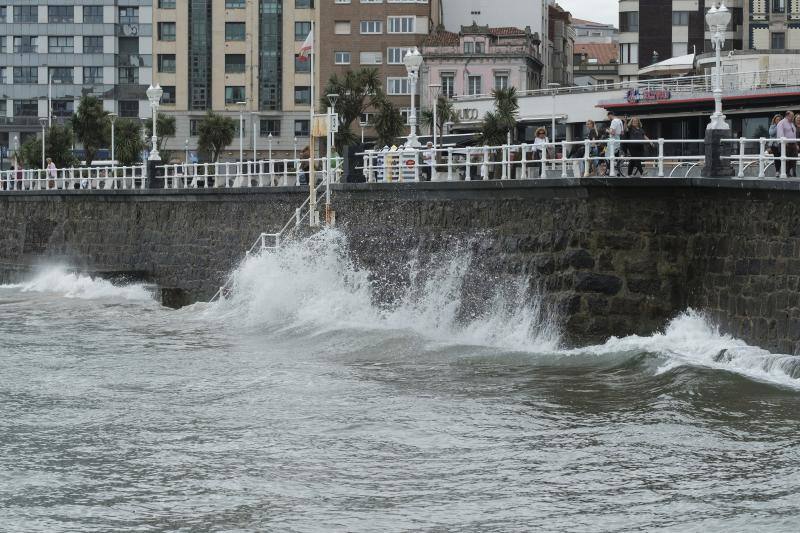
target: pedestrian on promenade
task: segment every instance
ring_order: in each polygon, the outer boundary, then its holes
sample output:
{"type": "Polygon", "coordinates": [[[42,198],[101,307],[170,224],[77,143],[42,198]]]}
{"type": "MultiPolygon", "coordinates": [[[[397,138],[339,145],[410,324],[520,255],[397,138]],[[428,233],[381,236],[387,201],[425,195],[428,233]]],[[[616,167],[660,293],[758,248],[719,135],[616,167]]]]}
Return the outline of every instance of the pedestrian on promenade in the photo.
{"type": "MultiPolygon", "coordinates": [[[[800,156],[800,113],[794,114],[794,119],[795,133],[797,142],[793,143],[792,142],[794,155],[796,157],[800,156]]],[[[793,174],[796,178],[797,171],[797,161],[792,161],[795,165],[793,174]]],[[[787,146],[787,158],[788,156],[788,144],[787,146]]],[[[788,161],[787,163],[787,171],[788,169],[788,161]]]]}
{"type": "Polygon", "coordinates": [[[55,164],[51,158],[47,158],[46,163],[46,172],[48,181],[47,186],[48,189],[55,189],[56,185],[57,169],[55,164]]]}
{"type": "Polygon", "coordinates": [[[771,140],[768,146],[768,151],[774,158],[774,165],[776,173],[776,177],[780,177],[781,163],[781,145],[777,136],[777,127],[782,118],[780,114],[775,114],[772,120],[768,131],[769,137],[771,140]]]}
{"type": "Polygon", "coordinates": [[[778,140],[783,139],[787,139],[786,146],[786,154],[787,158],[786,165],[786,175],[792,178],[796,176],[796,158],[798,154],[798,150],[796,142],[797,136],[797,130],[794,121],[794,113],[791,111],[786,111],[783,119],[778,123],[776,133],[778,140]]]}
{"type": "MultiPolygon", "coordinates": [[[[616,117],[613,111],[609,111],[607,115],[610,124],[608,130],[608,135],[611,142],[611,149],[615,157],[619,157],[620,143],[622,136],[625,132],[624,123],[620,118],[616,117]]],[[[608,158],[613,154],[607,154],[608,158]]]]}
{"type": "Polygon", "coordinates": [[[591,168],[589,169],[589,173],[596,172],[599,162],[600,149],[597,142],[601,136],[594,121],[590,119],[586,121],[587,133],[587,138],[590,142],[590,148],[591,168]]]}
{"type": "MultiPolygon", "coordinates": [[[[643,163],[642,158],[644,157],[645,145],[643,142],[633,142],[629,144],[628,150],[631,158],[628,167],[628,176],[633,177],[638,169],[640,177],[644,175],[643,163]]],[[[629,122],[627,136],[630,141],[650,141],[642,126],[641,120],[637,117],[632,117],[629,122]]],[[[652,147],[652,142],[649,143],[652,147]]]]}
{"type": "Polygon", "coordinates": [[[17,185],[17,190],[23,190],[24,180],[24,167],[22,163],[19,159],[16,159],[15,166],[16,181],[17,185]]]}
{"type": "Polygon", "coordinates": [[[534,167],[539,167],[539,177],[544,177],[544,166],[542,162],[543,153],[546,158],[547,150],[547,145],[549,142],[546,130],[544,127],[539,127],[535,133],[535,138],[532,151],[534,163],[534,167]]]}
{"type": "Polygon", "coordinates": [[[435,157],[435,153],[432,142],[428,142],[425,148],[422,153],[422,172],[424,177],[424,181],[431,181],[432,179],[434,161],[435,157]]]}

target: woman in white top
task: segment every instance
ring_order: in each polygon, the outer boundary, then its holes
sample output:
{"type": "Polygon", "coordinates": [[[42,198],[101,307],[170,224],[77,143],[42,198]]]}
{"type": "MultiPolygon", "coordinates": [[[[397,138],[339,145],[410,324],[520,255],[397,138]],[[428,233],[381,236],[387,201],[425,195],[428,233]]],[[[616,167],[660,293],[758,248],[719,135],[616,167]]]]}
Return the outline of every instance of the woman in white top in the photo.
{"type": "Polygon", "coordinates": [[[56,184],[57,170],[56,166],[50,157],[46,161],[46,170],[48,181],[47,188],[52,189],[56,188],[56,184]]]}
{"type": "Polygon", "coordinates": [[[541,127],[536,130],[532,153],[533,155],[534,167],[539,167],[539,177],[544,177],[544,168],[542,162],[543,153],[546,153],[548,140],[545,127],[541,127]]]}

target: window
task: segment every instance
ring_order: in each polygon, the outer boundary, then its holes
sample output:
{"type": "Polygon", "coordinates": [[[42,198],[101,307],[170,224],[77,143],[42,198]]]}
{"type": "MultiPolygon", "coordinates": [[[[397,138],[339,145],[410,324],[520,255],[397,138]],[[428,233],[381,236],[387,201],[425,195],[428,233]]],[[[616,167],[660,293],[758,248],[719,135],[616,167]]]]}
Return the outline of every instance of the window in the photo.
{"type": "Polygon", "coordinates": [[[294,135],[300,137],[306,137],[310,135],[310,120],[295,120],[294,125],[294,135]]]}
{"type": "Polygon", "coordinates": [[[245,101],[245,86],[225,86],[225,104],[230,105],[245,101]]]}
{"type": "Polygon", "coordinates": [[[5,6],[0,6],[0,22],[6,22],[7,18],[7,7],[5,6]]]}
{"type": "Polygon", "coordinates": [[[241,73],[245,72],[245,54],[225,54],[225,73],[241,73]]]}
{"type": "MultiPolygon", "coordinates": [[[[0,67],[0,83],[4,83],[3,84],[7,83],[7,79],[6,74],[7,68],[5,67],[0,67]]],[[[5,103],[5,100],[0,100],[0,102],[5,103]]],[[[0,115],[0,116],[4,116],[5,115],[0,115]]]]}
{"type": "Polygon", "coordinates": [[[299,22],[294,22],[294,40],[300,42],[305,41],[309,34],[311,30],[311,22],[303,21],[299,22]]]}
{"type": "Polygon", "coordinates": [[[139,21],[139,7],[119,7],[119,24],[137,24],[139,21]]]}
{"type": "Polygon", "coordinates": [[[483,53],[484,49],[484,42],[479,42],[468,41],[464,43],[464,53],[468,54],[477,53],[483,53]]]}
{"type": "Polygon", "coordinates": [[[103,71],[102,67],[83,67],[83,84],[101,84],[103,80],[103,71]]]}
{"type": "Polygon", "coordinates": [[[38,67],[34,66],[28,66],[24,67],[13,67],[13,82],[24,84],[38,83],[38,67]]]}
{"type": "Polygon", "coordinates": [[[494,88],[498,90],[505,89],[509,88],[509,77],[508,73],[497,73],[494,77],[494,88]]]}
{"type": "Polygon", "coordinates": [[[199,127],[200,119],[190,119],[189,124],[190,128],[190,136],[194,137],[198,136],[198,131],[199,127]]]}
{"type": "Polygon", "coordinates": [[[633,43],[629,44],[620,44],[620,64],[638,64],[639,60],[638,54],[638,43],[633,43]]]}
{"type": "Polygon", "coordinates": [[[296,86],[294,90],[294,100],[295,104],[302,105],[310,105],[311,99],[311,94],[309,86],[296,86]]]}
{"type": "Polygon", "coordinates": [[[684,42],[674,42],[672,45],[672,57],[677,57],[685,55],[688,53],[688,43],[684,42]]]}
{"type": "Polygon", "coordinates": [[[125,118],[131,118],[138,117],[139,109],[139,102],[135,100],[132,101],[122,100],[118,102],[119,116],[125,118]]]}
{"type": "Polygon", "coordinates": [[[51,67],[49,70],[49,74],[50,78],[54,84],[74,84],[74,69],[71,67],[51,67]]]}
{"type": "Polygon", "coordinates": [[[295,58],[295,73],[310,73],[310,61],[308,57],[303,57],[296,53],[295,58]]]}
{"type": "Polygon", "coordinates": [[[776,50],[781,50],[785,49],[785,33],[781,32],[775,32],[771,34],[771,49],[776,50]]]}
{"type": "Polygon", "coordinates": [[[14,36],[13,43],[14,41],[14,53],[33,53],[37,52],[37,36],[14,36]]]}
{"type": "Polygon", "coordinates": [[[468,76],[468,95],[478,95],[482,94],[481,81],[481,76],[468,76]]]}
{"type": "Polygon", "coordinates": [[[70,23],[74,22],[74,6],[48,6],[48,23],[70,23]]]}
{"type": "Polygon", "coordinates": [[[409,81],[407,77],[391,77],[387,79],[387,86],[388,94],[393,95],[406,95],[410,94],[410,90],[409,81]]]}
{"type": "Polygon", "coordinates": [[[83,23],[103,23],[103,6],[83,6],[83,23]]]}
{"type": "Polygon", "coordinates": [[[158,40],[165,41],[176,41],[176,22],[158,22],[158,40]]]}
{"type": "Polygon", "coordinates": [[[241,22],[225,22],[225,41],[244,41],[246,34],[246,27],[245,23],[241,22]]]}
{"type": "Polygon", "coordinates": [[[28,99],[26,100],[14,100],[14,117],[38,117],[38,101],[35,99],[28,99]]]}
{"type": "Polygon", "coordinates": [[[157,62],[158,72],[165,73],[176,73],[176,54],[158,54],[157,58],[157,62]]]}
{"type": "Polygon", "coordinates": [[[314,4],[313,0],[295,0],[295,8],[302,9],[313,9],[314,5],[314,4]]]}
{"type": "Polygon", "coordinates": [[[158,7],[161,9],[175,9],[176,7],[176,0],[158,0],[158,7]]]}
{"type": "Polygon", "coordinates": [[[442,94],[448,98],[452,98],[455,94],[454,86],[455,74],[453,73],[440,73],[440,82],[442,86],[442,94]]]}
{"type": "Polygon", "coordinates": [[[118,67],[119,83],[125,85],[134,85],[139,83],[139,69],[136,67],[118,67]]]}
{"type": "Polygon", "coordinates": [[[400,109],[399,109],[403,122],[405,125],[409,125],[410,113],[410,108],[402,108],[400,109]]]}
{"type": "Polygon", "coordinates": [[[48,53],[67,53],[71,54],[74,53],[74,38],[71,36],[50,36],[48,39],[48,53]]]}
{"type": "Polygon", "coordinates": [[[690,13],[686,11],[674,11],[672,14],[672,26],[689,26],[689,17],[690,13]]]}
{"type": "Polygon", "coordinates": [[[360,34],[379,34],[383,33],[382,21],[360,21],[360,34]]]}
{"type": "Polygon", "coordinates": [[[336,51],[334,55],[335,55],[335,64],[340,65],[349,65],[351,62],[351,52],[336,51]]]}
{"type": "Polygon", "coordinates": [[[382,56],[381,52],[361,52],[359,58],[361,64],[382,64],[382,56]]]}
{"type": "Polygon", "coordinates": [[[784,0],[772,0],[771,4],[772,6],[772,12],[775,13],[785,13],[786,11],[786,1],[784,0]]]}
{"type": "Polygon", "coordinates": [[[387,33],[414,33],[415,29],[415,22],[416,18],[413,16],[389,16],[387,24],[387,33]]]}
{"type": "Polygon", "coordinates": [[[246,4],[245,0],[225,0],[225,8],[228,9],[244,9],[246,4]]]}
{"type": "Polygon", "coordinates": [[[176,86],[171,86],[166,85],[162,86],[163,92],[161,103],[169,105],[175,104],[176,100],[176,86]]]}
{"type": "Polygon", "coordinates": [[[359,124],[362,126],[367,126],[373,123],[374,121],[374,113],[369,112],[365,112],[360,114],[359,120],[359,124]]]}
{"type": "Polygon", "coordinates": [[[334,33],[338,35],[347,35],[351,34],[351,25],[350,21],[336,21],[334,28],[334,33]]]}
{"type": "Polygon", "coordinates": [[[38,6],[34,5],[27,5],[25,6],[14,6],[13,14],[14,14],[14,23],[38,23],[38,6]]]}
{"type": "Polygon", "coordinates": [[[53,116],[58,117],[70,117],[74,112],[74,100],[52,100],[52,112],[53,116]]]}
{"type": "Polygon", "coordinates": [[[281,132],[281,119],[261,119],[259,126],[259,134],[263,137],[267,137],[271,134],[275,137],[280,136],[281,132]]]}
{"type": "Polygon", "coordinates": [[[639,32],[639,12],[621,12],[619,16],[620,18],[620,32],[639,32]]]}
{"type": "Polygon", "coordinates": [[[396,64],[401,65],[406,54],[410,49],[409,47],[391,47],[387,49],[387,64],[396,64]]]}
{"type": "Polygon", "coordinates": [[[335,0],[334,3],[337,4],[350,4],[351,2],[351,0],[335,0]]]}
{"type": "Polygon", "coordinates": [[[103,53],[103,36],[83,36],[83,54],[103,53]]]}

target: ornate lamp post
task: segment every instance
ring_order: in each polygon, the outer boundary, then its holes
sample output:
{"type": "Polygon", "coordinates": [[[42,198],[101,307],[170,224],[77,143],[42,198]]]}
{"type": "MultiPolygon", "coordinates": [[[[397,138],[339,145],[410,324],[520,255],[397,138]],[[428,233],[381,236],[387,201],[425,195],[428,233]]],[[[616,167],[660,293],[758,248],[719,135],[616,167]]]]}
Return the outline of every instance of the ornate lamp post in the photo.
{"type": "Polygon", "coordinates": [[[152,148],[148,160],[153,161],[160,161],[160,155],[157,146],[157,112],[163,92],[163,90],[158,83],[154,86],[150,85],[146,92],[148,98],[150,102],[152,110],[152,138],[151,136],[152,148]]]}
{"type": "Polygon", "coordinates": [[[115,162],[115,122],[117,117],[117,113],[112,112],[108,114],[111,124],[111,160],[115,162]]]}
{"type": "Polygon", "coordinates": [[[711,38],[715,51],[716,56],[715,65],[715,74],[713,77],[713,90],[715,105],[715,109],[707,129],[712,130],[729,130],[730,126],[726,122],[726,118],[722,111],[721,56],[721,51],[725,41],[725,33],[731,20],[731,12],[726,8],[724,0],[718,8],[712,5],[706,15],[706,21],[712,34],[711,38]]]}
{"type": "Polygon", "coordinates": [[[417,148],[420,146],[417,135],[417,116],[415,104],[415,94],[417,90],[417,83],[419,76],[419,70],[423,62],[423,58],[418,49],[414,47],[407,52],[404,58],[404,64],[407,70],[410,88],[411,98],[411,105],[409,121],[410,125],[410,134],[407,141],[407,146],[417,148]]]}
{"type": "Polygon", "coordinates": [[[42,130],[42,139],[41,162],[41,166],[44,170],[45,166],[45,159],[46,159],[45,155],[46,135],[46,127],[48,124],[50,118],[40,117],[39,120],[42,130]]]}
{"type": "Polygon", "coordinates": [[[432,142],[434,150],[437,148],[438,134],[437,130],[438,122],[438,98],[441,93],[442,85],[440,84],[429,84],[430,95],[433,101],[433,109],[432,142]]]}

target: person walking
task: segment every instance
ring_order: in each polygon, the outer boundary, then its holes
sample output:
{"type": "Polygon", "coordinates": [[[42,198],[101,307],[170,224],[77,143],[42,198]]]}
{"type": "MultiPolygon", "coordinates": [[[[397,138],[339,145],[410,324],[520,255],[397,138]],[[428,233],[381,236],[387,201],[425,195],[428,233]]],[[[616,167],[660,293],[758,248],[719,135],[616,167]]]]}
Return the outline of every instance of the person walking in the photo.
{"type": "MultiPolygon", "coordinates": [[[[792,142],[794,157],[800,156],[800,113],[794,114],[794,121],[795,133],[797,142],[793,143],[792,142]]],[[[797,177],[797,160],[793,161],[794,165],[794,171],[793,175],[797,177]]],[[[787,145],[787,158],[789,150],[787,143],[787,145]]],[[[787,162],[787,171],[788,169],[788,160],[787,162]]]]}
{"type": "Polygon", "coordinates": [[[781,145],[777,136],[777,127],[782,118],[780,114],[775,114],[772,119],[768,132],[770,141],[768,147],[768,151],[773,157],[774,165],[776,173],[776,177],[780,177],[781,165],[781,145]]]}
{"type": "Polygon", "coordinates": [[[432,142],[428,142],[422,152],[422,172],[424,181],[432,181],[433,173],[433,168],[435,157],[435,153],[432,142]]]}
{"type": "MultiPolygon", "coordinates": [[[[635,176],[637,169],[640,177],[644,175],[643,163],[642,158],[644,157],[645,147],[644,141],[650,141],[642,126],[641,120],[637,117],[630,118],[628,126],[628,139],[633,142],[629,144],[628,151],[630,155],[630,159],[628,169],[628,177],[635,176]]],[[[649,144],[652,146],[652,142],[649,144]]]]}
{"type": "Polygon", "coordinates": [[[55,164],[51,158],[46,158],[46,172],[48,181],[47,186],[48,189],[55,189],[56,187],[57,169],[55,164]]]}
{"type": "MultiPolygon", "coordinates": [[[[615,115],[613,111],[609,111],[607,115],[610,124],[608,130],[608,135],[611,143],[612,152],[615,157],[619,157],[620,145],[620,141],[625,130],[623,121],[615,115]]],[[[607,154],[609,158],[613,154],[607,154]]]]}
{"type": "Polygon", "coordinates": [[[541,127],[536,130],[535,135],[532,152],[533,156],[534,166],[539,168],[539,177],[545,177],[544,174],[545,170],[542,161],[543,153],[546,158],[547,150],[547,145],[549,142],[545,127],[541,127]]]}
{"type": "Polygon", "coordinates": [[[797,129],[794,122],[794,113],[791,111],[786,111],[784,117],[777,125],[776,134],[778,140],[786,139],[786,153],[787,159],[785,165],[785,172],[788,177],[796,177],[796,160],[798,153],[798,148],[796,143],[797,135],[797,129]]]}
{"type": "Polygon", "coordinates": [[[590,142],[590,154],[591,166],[588,173],[596,172],[599,162],[600,149],[597,141],[600,140],[600,134],[594,121],[590,119],[586,121],[587,133],[587,138],[590,142]]]}

